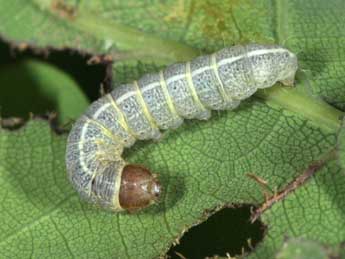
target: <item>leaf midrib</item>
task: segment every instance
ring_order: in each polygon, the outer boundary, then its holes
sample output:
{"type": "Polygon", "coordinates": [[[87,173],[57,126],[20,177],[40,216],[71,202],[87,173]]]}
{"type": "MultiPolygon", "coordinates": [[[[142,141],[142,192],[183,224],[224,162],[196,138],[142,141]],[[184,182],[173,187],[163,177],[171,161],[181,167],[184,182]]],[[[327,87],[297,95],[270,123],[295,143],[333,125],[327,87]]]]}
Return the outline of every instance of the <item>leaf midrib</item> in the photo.
{"type": "Polygon", "coordinates": [[[143,32],[121,24],[111,21],[100,16],[95,17],[92,12],[84,10],[71,19],[63,18],[53,11],[48,1],[44,2],[36,0],[32,0],[29,2],[42,12],[43,10],[57,20],[64,22],[68,21],[68,26],[85,33],[86,35],[92,33],[92,35],[97,41],[105,43],[106,41],[114,47],[104,47],[103,51],[109,50],[117,53],[111,53],[117,61],[124,59],[128,61],[130,59],[137,59],[138,55],[143,60],[149,60],[154,61],[158,64],[169,64],[178,61],[186,61],[197,56],[200,52],[186,45],[172,40],[164,39],[153,34],[143,32]]]}

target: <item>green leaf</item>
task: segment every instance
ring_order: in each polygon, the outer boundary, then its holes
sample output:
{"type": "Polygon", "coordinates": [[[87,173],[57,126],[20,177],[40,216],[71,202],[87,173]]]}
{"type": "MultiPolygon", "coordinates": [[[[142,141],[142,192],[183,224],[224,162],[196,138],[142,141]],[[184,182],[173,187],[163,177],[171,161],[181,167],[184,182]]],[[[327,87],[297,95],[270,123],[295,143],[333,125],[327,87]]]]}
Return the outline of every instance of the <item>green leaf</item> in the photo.
{"type": "Polygon", "coordinates": [[[67,74],[51,64],[33,59],[25,59],[20,62],[5,66],[0,72],[0,84],[7,87],[2,87],[0,96],[1,116],[4,117],[19,116],[27,118],[29,113],[42,114],[53,111],[57,113],[60,124],[69,122],[83,112],[89,103],[87,98],[78,86],[76,82],[67,74]]]}
{"type": "MultiPolygon", "coordinates": [[[[170,132],[158,143],[140,143],[126,153],[126,157],[132,162],[143,164],[158,173],[165,189],[161,203],[135,215],[115,214],[92,207],[79,199],[67,180],[64,163],[66,135],[56,136],[44,121],[31,121],[19,131],[0,130],[0,222],[0,248],[4,257],[32,258],[47,257],[152,258],[164,255],[171,245],[188,228],[204,219],[205,212],[226,204],[261,204],[264,200],[260,187],[245,174],[252,173],[267,181],[270,189],[282,189],[312,163],[335,147],[342,112],[322,101],[324,99],[338,108],[343,108],[345,93],[342,88],[344,48],[345,27],[340,26],[345,8],[343,0],[316,1],[288,0],[276,1],[164,1],[141,2],[137,1],[48,1],[0,0],[0,33],[9,41],[19,43],[25,42],[37,47],[72,48],[97,54],[107,53],[116,61],[113,66],[116,83],[130,80],[146,72],[170,63],[189,59],[204,51],[208,52],[229,45],[248,42],[279,43],[298,53],[301,68],[295,90],[277,86],[246,101],[236,111],[215,113],[208,122],[189,121],[176,131],[170,132]]],[[[259,258],[272,258],[283,246],[285,236],[296,237],[301,236],[333,246],[345,240],[344,193],[345,177],[336,163],[328,163],[314,178],[265,212],[261,218],[268,227],[268,232],[251,256],[259,258]]]]}
{"type": "Polygon", "coordinates": [[[329,258],[327,254],[326,249],[323,247],[318,243],[314,241],[309,240],[297,239],[290,239],[286,242],[285,242],[283,247],[276,257],[278,259],[288,259],[292,258],[297,259],[311,259],[309,258],[318,259],[325,259],[329,258]]]}

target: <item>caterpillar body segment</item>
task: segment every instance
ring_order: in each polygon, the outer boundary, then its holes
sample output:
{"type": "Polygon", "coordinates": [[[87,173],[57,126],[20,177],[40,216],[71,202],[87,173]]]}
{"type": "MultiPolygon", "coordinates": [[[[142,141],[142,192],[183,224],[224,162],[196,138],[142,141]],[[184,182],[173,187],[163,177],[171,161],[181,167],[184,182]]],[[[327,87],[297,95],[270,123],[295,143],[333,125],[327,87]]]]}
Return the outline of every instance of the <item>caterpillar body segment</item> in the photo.
{"type": "Polygon", "coordinates": [[[142,101],[141,103],[141,94],[138,87],[135,86],[135,84],[127,84],[119,87],[114,91],[110,94],[123,114],[128,127],[130,133],[137,139],[142,139],[140,140],[156,138],[161,134],[158,129],[153,122],[151,115],[146,112],[146,107],[142,101]]]}
{"type": "Polygon", "coordinates": [[[143,76],[138,82],[139,89],[146,105],[148,110],[156,124],[159,128],[164,130],[172,128],[177,128],[182,124],[183,120],[176,112],[175,108],[169,95],[167,89],[165,80],[162,73],[155,74],[148,74],[143,76]]]}
{"type": "Polygon", "coordinates": [[[136,165],[129,165],[121,156],[124,148],[128,148],[133,145],[136,139],[158,139],[161,135],[160,130],[174,129],[180,126],[184,119],[194,119],[207,120],[211,115],[211,110],[231,110],[236,108],[241,101],[251,96],[259,89],[270,87],[279,81],[291,85],[294,79],[297,68],[297,59],[295,55],[285,48],[273,45],[269,46],[265,45],[250,44],[246,46],[238,46],[223,49],[213,54],[199,57],[189,62],[174,64],[157,73],[148,74],[133,83],[122,85],[93,103],[81,118],[76,122],[71,131],[68,139],[66,161],[69,178],[75,188],[83,197],[92,202],[115,211],[127,210],[134,211],[152,204],[157,200],[161,190],[160,185],[155,176],[142,166],[136,165]]]}
{"type": "Polygon", "coordinates": [[[123,146],[128,147],[135,143],[136,139],[130,131],[127,122],[126,122],[124,113],[118,107],[111,95],[107,94],[107,95],[99,99],[90,105],[85,114],[90,119],[97,122],[102,126],[109,131],[107,135],[117,136],[119,141],[123,143],[123,146]]]}

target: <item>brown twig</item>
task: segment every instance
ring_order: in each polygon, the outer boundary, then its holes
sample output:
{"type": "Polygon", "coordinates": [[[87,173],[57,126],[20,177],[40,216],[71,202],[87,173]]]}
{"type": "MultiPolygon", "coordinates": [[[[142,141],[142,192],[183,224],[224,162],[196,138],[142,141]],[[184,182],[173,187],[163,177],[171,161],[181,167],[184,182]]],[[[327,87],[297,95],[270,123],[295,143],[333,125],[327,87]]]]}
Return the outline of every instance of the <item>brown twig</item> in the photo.
{"type": "Polygon", "coordinates": [[[251,217],[251,223],[255,222],[264,212],[272,207],[275,203],[280,201],[284,199],[287,195],[291,193],[304,184],[318,171],[325,165],[328,161],[336,158],[336,154],[335,150],[331,150],[324,158],[317,161],[312,162],[304,172],[299,176],[291,182],[286,185],[282,190],[274,194],[270,197],[258,208],[254,211],[251,217]]]}

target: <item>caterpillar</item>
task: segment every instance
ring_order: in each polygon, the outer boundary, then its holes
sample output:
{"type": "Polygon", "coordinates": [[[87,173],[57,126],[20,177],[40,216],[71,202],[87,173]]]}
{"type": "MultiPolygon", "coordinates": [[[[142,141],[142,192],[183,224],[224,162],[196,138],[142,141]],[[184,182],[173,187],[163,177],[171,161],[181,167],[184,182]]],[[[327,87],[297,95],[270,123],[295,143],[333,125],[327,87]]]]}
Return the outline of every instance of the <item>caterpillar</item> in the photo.
{"type": "Polygon", "coordinates": [[[278,81],[286,85],[293,85],[296,71],[298,67],[296,55],[281,46],[275,45],[266,45],[251,44],[244,46],[236,46],[229,48],[225,48],[215,53],[198,57],[189,62],[174,64],[159,72],[145,75],[137,81],[117,87],[111,92],[92,103],[85,113],[76,121],[68,137],[66,155],[66,163],[69,180],[82,197],[91,202],[114,211],[126,210],[132,212],[146,207],[158,200],[162,190],[156,175],[141,165],[128,164],[121,156],[124,148],[128,148],[133,145],[136,140],[159,139],[161,135],[160,130],[174,129],[180,126],[184,119],[192,119],[207,120],[211,115],[211,110],[232,110],[239,106],[241,101],[251,96],[259,89],[271,87],[278,81]]]}

